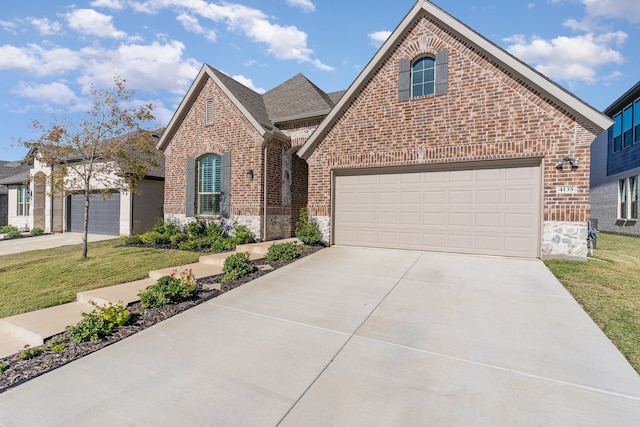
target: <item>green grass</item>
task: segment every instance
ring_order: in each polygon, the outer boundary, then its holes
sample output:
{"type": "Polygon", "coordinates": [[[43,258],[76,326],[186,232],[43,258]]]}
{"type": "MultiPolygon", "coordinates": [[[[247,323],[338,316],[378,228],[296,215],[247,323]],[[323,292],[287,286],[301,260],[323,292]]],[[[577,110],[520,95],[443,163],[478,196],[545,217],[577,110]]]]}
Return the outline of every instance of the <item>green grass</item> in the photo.
{"type": "Polygon", "coordinates": [[[122,242],[118,239],[106,241],[89,243],[88,258],[81,259],[81,244],[52,249],[33,251],[16,254],[0,256],[0,318],[74,301],[77,292],[124,283],[145,278],[151,270],[176,266],[197,262],[200,254],[192,252],[129,247],[115,247],[122,242]]]}
{"type": "Polygon", "coordinates": [[[597,247],[594,251],[594,255],[587,263],[555,260],[545,262],[547,266],[630,362],[634,369],[640,373],[640,238],[621,236],[602,233],[598,236],[597,247]]]}

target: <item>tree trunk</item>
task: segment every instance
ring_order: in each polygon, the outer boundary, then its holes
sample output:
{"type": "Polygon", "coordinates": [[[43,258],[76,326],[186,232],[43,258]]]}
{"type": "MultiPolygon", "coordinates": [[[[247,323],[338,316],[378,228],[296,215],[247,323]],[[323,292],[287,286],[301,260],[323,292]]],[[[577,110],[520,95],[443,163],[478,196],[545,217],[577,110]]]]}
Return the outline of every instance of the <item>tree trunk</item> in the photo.
{"type": "Polygon", "coordinates": [[[86,187],[84,192],[85,198],[84,217],[83,230],[82,241],[83,245],[82,250],[82,258],[87,258],[88,246],[88,229],[89,215],[90,193],[90,189],[86,187]]]}

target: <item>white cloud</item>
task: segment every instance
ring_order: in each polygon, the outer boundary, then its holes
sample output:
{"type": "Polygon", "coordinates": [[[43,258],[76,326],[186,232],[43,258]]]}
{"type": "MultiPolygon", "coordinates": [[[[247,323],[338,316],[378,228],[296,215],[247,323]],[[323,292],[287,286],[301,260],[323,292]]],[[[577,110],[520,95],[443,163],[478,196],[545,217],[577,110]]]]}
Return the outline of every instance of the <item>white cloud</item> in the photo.
{"type": "Polygon", "coordinates": [[[623,62],[623,56],[616,48],[623,44],[627,36],[625,32],[619,31],[599,35],[587,34],[574,37],[561,36],[551,40],[546,40],[534,37],[528,42],[524,36],[515,36],[505,40],[509,45],[506,49],[511,53],[527,63],[535,65],[536,69],[550,78],[571,82],[580,81],[588,83],[598,82],[597,71],[602,66],[613,64],[619,64],[623,62]]]}
{"type": "Polygon", "coordinates": [[[215,31],[207,29],[201,26],[196,18],[185,13],[181,13],[177,18],[177,19],[182,25],[186,30],[196,34],[204,35],[205,38],[213,42],[215,42],[217,38],[215,31]]]}
{"type": "Polygon", "coordinates": [[[95,36],[103,38],[113,38],[118,39],[126,37],[126,33],[116,29],[112,22],[112,16],[102,14],[91,9],[77,9],[65,15],[68,22],[69,27],[82,34],[95,36]]]}
{"type": "Polygon", "coordinates": [[[307,34],[294,26],[284,26],[270,22],[267,16],[261,11],[241,4],[224,2],[220,4],[210,3],[203,0],[148,0],[144,2],[130,1],[130,6],[136,11],[148,13],[156,13],[165,8],[178,8],[182,11],[187,10],[192,14],[219,23],[225,24],[229,30],[239,32],[255,42],[265,44],[269,53],[281,60],[294,60],[310,63],[322,70],[330,71],[334,68],[324,64],[318,59],[313,59],[313,51],[307,45],[307,34]]]}
{"type": "Polygon", "coordinates": [[[17,31],[18,25],[14,22],[0,20],[0,27],[1,27],[5,30],[13,34],[17,34],[17,31]]]}
{"type": "Polygon", "coordinates": [[[582,0],[582,2],[586,7],[588,15],[596,17],[620,18],[635,23],[640,22],[640,2],[637,0],[582,0]]]}
{"type": "Polygon", "coordinates": [[[22,82],[20,82],[17,87],[11,90],[11,93],[15,94],[21,97],[30,99],[38,102],[42,104],[54,104],[63,106],[77,104],[78,98],[74,92],[65,83],[55,82],[47,84],[29,84],[22,82]]]}
{"type": "Polygon", "coordinates": [[[251,79],[241,75],[233,75],[232,78],[247,87],[253,90],[258,93],[263,94],[267,91],[266,90],[262,88],[256,87],[251,79]]]}
{"type": "Polygon", "coordinates": [[[79,68],[83,61],[78,53],[69,49],[65,48],[56,47],[49,49],[33,44],[30,44],[25,47],[20,48],[10,45],[6,45],[0,46],[0,69],[17,69],[27,71],[41,77],[45,76],[61,74],[79,68]]]}
{"type": "Polygon", "coordinates": [[[379,47],[385,42],[392,33],[391,31],[376,31],[378,32],[369,33],[368,36],[370,40],[372,45],[378,48],[379,47]]]}
{"type": "Polygon", "coordinates": [[[316,7],[312,1],[308,0],[287,0],[287,4],[288,4],[293,7],[298,7],[307,12],[312,12],[316,10],[316,7]]]}
{"type": "Polygon", "coordinates": [[[62,27],[60,23],[56,21],[51,22],[48,18],[29,18],[29,22],[34,26],[41,35],[50,35],[54,34],[59,33],[62,27]]]}
{"type": "Polygon", "coordinates": [[[137,44],[121,45],[115,50],[109,50],[97,48],[85,48],[81,52],[86,60],[86,68],[79,80],[83,88],[83,93],[87,93],[92,84],[107,84],[111,82],[114,72],[126,79],[128,88],[150,91],[165,90],[173,92],[182,93],[187,85],[192,82],[199,70],[201,64],[192,59],[186,59],[182,57],[185,47],[181,42],[173,41],[169,43],[163,44],[156,42],[146,45],[137,44]]]}
{"type": "Polygon", "coordinates": [[[122,1],[118,0],[95,0],[89,4],[93,7],[98,7],[116,10],[122,10],[124,7],[122,1]]]}
{"type": "Polygon", "coordinates": [[[536,3],[528,3],[527,7],[528,9],[532,9],[536,7],[536,3]]]}

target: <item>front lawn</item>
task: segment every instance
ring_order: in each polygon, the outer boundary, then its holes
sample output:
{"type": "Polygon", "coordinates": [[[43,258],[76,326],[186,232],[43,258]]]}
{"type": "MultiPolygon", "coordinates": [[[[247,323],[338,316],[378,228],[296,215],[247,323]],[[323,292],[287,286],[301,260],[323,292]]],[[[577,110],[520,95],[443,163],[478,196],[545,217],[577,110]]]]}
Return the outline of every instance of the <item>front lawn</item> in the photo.
{"type": "Polygon", "coordinates": [[[77,292],[109,286],[146,278],[149,271],[169,267],[197,262],[201,254],[192,252],[134,247],[115,247],[123,242],[118,239],[113,240],[89,243],[88,258],[81,259],[81,245],[76,245],[9,255],[0,256],[0,318],[70,302],[75,300],[77,292]]]}
{"type": "Polygon", "coordinates": [[[598,237],[597,247],[594,251],[594,255],[587,263],[557,260],[546,261],[547,266],[625,356],[640,374],[640,238],[621,236],[601,233],[598,237]]]}

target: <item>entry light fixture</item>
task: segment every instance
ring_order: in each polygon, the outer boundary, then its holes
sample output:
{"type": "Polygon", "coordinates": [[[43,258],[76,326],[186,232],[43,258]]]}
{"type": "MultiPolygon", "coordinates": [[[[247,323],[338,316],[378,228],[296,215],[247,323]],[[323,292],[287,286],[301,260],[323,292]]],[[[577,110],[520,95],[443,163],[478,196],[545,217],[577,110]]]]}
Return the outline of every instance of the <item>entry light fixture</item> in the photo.
{"type": "Polygon", "coordinates": [[[254,174],[253,169],[249,169],[246,174],[247,174],[248,179],[252,181],[254,177],[254,174]]]}
{"type": "Polygon", "coordinates": [[[566,157],[562,158],[558,158],[556,161],[556,168],[560,170],[562,170],[565,163],[569,163],[570,167],[571,165],[571,170],[576,170],[578,167],[579,162],[579,158],[577,157],[566,157]]]}

